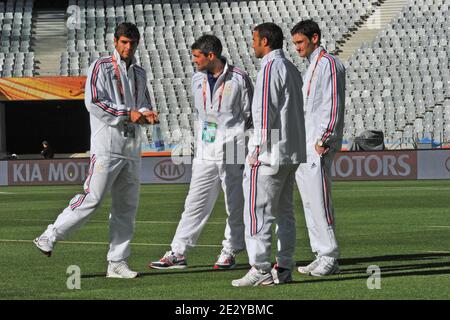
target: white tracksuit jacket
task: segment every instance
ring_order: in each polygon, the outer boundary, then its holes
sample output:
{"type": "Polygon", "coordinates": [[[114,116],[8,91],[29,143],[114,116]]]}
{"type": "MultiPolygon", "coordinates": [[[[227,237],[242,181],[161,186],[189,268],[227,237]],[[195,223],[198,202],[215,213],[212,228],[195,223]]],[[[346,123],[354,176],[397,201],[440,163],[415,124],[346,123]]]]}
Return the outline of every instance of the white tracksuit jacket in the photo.
{"type": "Polygon", "coordinates": [[[345,68],[339,60],[327,53],[320,59],[314,72],[314,76],[311,81],[311,78],[317,58],[324,49],[320,46],[309,56],[310,65],[304,76],[303,94],[304,98],[305,121],[306,127],[306,139],[308,146],[308,150],[315,150],[314,147],[318,140],[322,140],[323,144],[329,147],[331,152],[337,152],[341,149],[344,123],[345,87],[345,68]],[[311,82],[309,98],[307,92],[310,81],[311,82]]]}
{"type": "MultiPolygon", "coordinates": [[[[211,100],[211,92],[208,81],[206,79],[206,72],[197,72],[193,75],[192,82],[192,90],[198,117],[196,145],[196,158],[198,159],[222,162],[226,159],[225,149],[233,145],[236,151],[240,148],[241,150],[245,149],[244,131],[251,126],[251,106],[253,94],[253,86],[251,80],[246,73],[238,68],[228,64],[225,60],[225,65],[224,70],[217,80],[213,93],[213,97],[211,100]],[[217,118],[218,123],[216,139],[214,143],[206,142],[202,141],[202,128],[203,122],[208,120],[211,115],[217,118]],[[220,92],[222,91],[221,86],[225,82],[221,98],[220,92]],[[221,99],[220,110],[218,110],[220,98],[221,99]],[[206,90],[202,90],[204,85],[206,85],[206,90]]],[[[238,159],[242,165],[245,159],[238,159]]]]}
{"type": "Polygon", "coordinates": [[[115,50],[114,55],[118,64],[123,83],[128,85],[124,85],[123,88],[125,97],[122,100],[112,61],[112,56],[101,58],[92,64],[89,70],[85,88],[85,104],[90,114],[91,130],[91,154],[102,155],[110,157],[134,159],[140,159],[141,147],[141,129],[140,125],[132,124],[135,130],[135,137],[124,137],[124,121],[129,121],[129,111],[135,109],[141,111],[151,110],[152,108],[148,91],[146,73],[144,69],[136,64],[135,58],[127,72],[125,62],[121,61],[120,54],[115,50]]]}
{"type": "Polygon", "coordinates": [[[302,104],[303,100],[301,89],[302,85],[302,79],[301,74],[295,66],[290,61],[286,59],[282,49],[272,51],[262,58],[261,68],[257,78],[252,106],[252,114],[254,129],[254,134],[249,142],[249,154],[258,156],[258,160],[263,164],[270,164],[279,159],[279,165],[290,164],[298,164],[306,161],[305,140],[305,128],[302,104]],[[273,134],[272,130],[279,130],[278,142],[272,140],[273,134]],[[279,149],[279,156],[270,151],[275,148],[279,149]]]}

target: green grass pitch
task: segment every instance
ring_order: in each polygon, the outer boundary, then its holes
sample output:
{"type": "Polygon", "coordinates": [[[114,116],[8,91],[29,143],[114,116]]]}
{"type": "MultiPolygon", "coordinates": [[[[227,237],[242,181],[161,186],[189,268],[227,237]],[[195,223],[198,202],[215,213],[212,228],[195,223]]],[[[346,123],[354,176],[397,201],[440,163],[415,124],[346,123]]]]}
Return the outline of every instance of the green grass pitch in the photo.
{"type": "MultiPolygon", "coordinates": [[[[140,278],[128,280],[105,278],[108,235],[108,210],[110,203],[109,197],[87,224],[65,241],[58,243],[51,258],[44,257],[32,244],[32,239],[40,234],[68,203],[72,196],[82,190],[80,186],[22,187],[0,187],[0,299],[224,299],[228,300],[251,299],[273,300],[284,299],[450,299],[450,181],[409,181],[403,182],[335,182],[333,194],[336,211],[337,234],[341,252],[341,274],[317,279],[294,272],[294,283],[280,286],[235,288],[231,286],[231,281],[244,275],[249,268],[245,251],[238,256],[236,269],[229,271],[215,271],[212,266],[220,250],[226,216],[223,195],[219,197],[217,204],[198,242],[198,246],[188,253],[189,268],[182,270],[148,270],[147,263],[158,258],[168,249],[182,211],[189,185],[143,185],[131,256],[129,260],[130,267],[142,273],[140,278]],[[81,289],[69,290],[66,284],[68,278],[67,267],[77,264],[81,271],[81,289]],[[381,268],[381,288],[369,290],[367,267],[375,265],[381,268]]],[[[312,259],[299,195],[296,189],[295,198],[297,222],[297,245],[295,257],[298,265],[308,263],[312,259]]]]}

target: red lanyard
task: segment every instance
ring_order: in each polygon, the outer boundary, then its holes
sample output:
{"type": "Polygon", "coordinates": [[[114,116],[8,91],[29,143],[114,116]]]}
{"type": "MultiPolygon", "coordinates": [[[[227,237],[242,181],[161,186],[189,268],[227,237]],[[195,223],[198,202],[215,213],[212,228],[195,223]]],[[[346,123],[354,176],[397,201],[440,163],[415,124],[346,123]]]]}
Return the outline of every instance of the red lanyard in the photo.
{"type": "Polygon", "coordinates": [[[112,63],[114,67],[115,73],[117,79],[120,92],[121,96],[121,99],[124,100],[124,92],[123,88],[120,74],[116,58],[114,57],[116,56],[112,56],[112,63]]]}
{"type": "MultiPolygon", "coordinates": [[[[118,66],[117,61],[114,55],[112,57],[112,63],[114,68],[115,74],[117,79],[121,97],[123,104],[125,100],[124,98],[125,96],[123,87],[121,79],[120,72],[118,66]]],[[[134,107],[137,107],[138,91],[137,89],[138,87],[136,75],[135,71],[134,73],[134,77],[135,95],[135,100],[136,106],[134,107]]]]}
{"type": "Polygon", "coordinates": [[[309,97],[310,93],[311,85],[312,81],[317,65],[319,61],[324,55],[327,52],[324,50],[322,50],[319,56],[316,61],[314,68],[312,72],[312,74],[309,80],[309,82],[307,90],[307,97],[309,97]]]}
{"type": "MultiPolygon", "coordinates": [[[[219,89],[219,101],[218,110],[216,111],[220,112],[224,88],[225,86],[225,78],[227,74],[225,74],[224,77],[224,79],[219,89]]],[[[206,112],[206,102],[207,104],[206,87],[207,77],[206,75],[203,81],[202,90],[203,98],[204,108],[205,114],[206,112]]],[[[211,103],[212,105],[213,98],[212,96],[211,99],[211,103]]]]}

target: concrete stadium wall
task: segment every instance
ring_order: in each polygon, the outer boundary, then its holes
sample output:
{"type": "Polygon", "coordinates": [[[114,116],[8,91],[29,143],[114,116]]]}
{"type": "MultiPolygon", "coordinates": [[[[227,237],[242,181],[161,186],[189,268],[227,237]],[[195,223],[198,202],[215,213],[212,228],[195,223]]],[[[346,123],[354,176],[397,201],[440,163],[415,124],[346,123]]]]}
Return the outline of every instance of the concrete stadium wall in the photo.
{"type": "MultiPolygon", "coordinates": [[[[352,152],[339,152],[333,164],[332,173],[335,181],[381,180],[411,180],[434,179],[450,179],[450,150],[419,150],[415,151],[352,152]]],[[[33,160],[20,160],[0,161],[0,185],[82,185],[89,173],[89,158],[75,158],[73,159],[33,160]]],[[[164,184],[183,183],[189,183],[191,178],[191,164],[185,164],[175,165],[169,157],[148,157],[142,159],[141,180],[142,184],[153,184],[160,183],[164,184]]]]}

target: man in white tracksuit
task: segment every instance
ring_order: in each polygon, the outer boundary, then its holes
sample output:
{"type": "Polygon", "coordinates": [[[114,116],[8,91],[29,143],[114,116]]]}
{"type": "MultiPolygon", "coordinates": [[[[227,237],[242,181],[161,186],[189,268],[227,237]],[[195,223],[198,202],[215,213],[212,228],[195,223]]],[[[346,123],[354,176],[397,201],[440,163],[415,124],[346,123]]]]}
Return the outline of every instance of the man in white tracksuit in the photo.
{"type": "Polygon", "coordinates": [[[245,145],[244,130],[251,125],[251,104],[253,93],[253,87],[247,74],[241,70],[227,63],[225,59],[221,57],[222,45],[219,39],[212,35],[203,35],[192,46],[193,61],[196,65],[198,70],[194,75],[192,81],[192,90],[199,119],[198,123],[197,148],[192,168],[192,177],[188,194],[185,203],[185,208],[171,244],[171,250],[166,252],[162,258],[149,264],[149,268],[162,269],[187,268],[186,254],[195,244],[211,213],[221,188],[224,192],[226,209],[228,216],[225,229],[225,238],[222,243],[223,248],[214,266],[215,269],[229,269],[235,266],[235,254],[245,249],[244,234],[243,211],[244,200],[242,187],[243,165],[245,158],[245,145]]]}
{"type": "Polygon", "coordinates": [[[108,264],[107,277],[116,278],[136,278],[138,273],[130,270],[126,261],[130,253],[130,245],[133,235],[140,188],[141,124],[157,122],[157,115],[152,110],[148,90],[145,70],[137,65],[134,56],[140,37],[137,27],[130,23],[122,23],[116,28],[114,37],[115,49],[113,56],[101,58],[94,62],[89,69],[85,87],[85,104],[90,114],[91,134],[91,160],[88,176],[84,184],[84,193],[76,195],[64,210],[42,235],[34,240],[35,245],[46,255],[50,256],[57,241],[65,239],[69,234],[83,225],[100,205],[107,193],[111,190],[112,204],[109,218],[110,236],[110,245],[107,257],[108,264]]]}
{"type": "Polygon", "coordinates": [[[335,154],[341,149],[344,122],[345,86],[345,69],[342,63],[335,57],[327,53],[320,45],[321,32],[317,24],[309,19],[297,24],[291,31],[292,39],[300,56],[309,59],[310,65],[304,77],[303,90],[307,143],[308,162],[300,165],[296,173],[296,180],[301,195],[312,251],[317,254],[316,259],[308,265],[299,267],[298,271],[303,274],[310,274],[314,276],[321,276],[339,273],[339,267],[337,259],[339,255],[338,246],[335,235],[335,228],[334,211],[331,196],[331,167],[335,154]]]}
{"type": "Polygon", "coordinates": [[[252,286],[287,283],[292,281],[292,271],[295,266],[294,255],[296,240],[296,227],[293,200],[293,191],[296,171],[300,163],[306,162],[305,132],[303,112],[302,81],[301,73],[290,61],[286,59],[282,50],[283,42],[283,34],[281,28],[272,23],[264,23],[255,28],[253,34],[253,45],[255,56],[262,59],[260,72],[258,73],[252,105],[252,113],[254,128],[254,133],[249,142],[249,153],[246,164],[244,180],[244,189],[245,203],[244,212],[246,249],[249,257],[249,263],[252,267],[243,278],[231,281],[233,286],[252,286]],[[272,224],[277,224],[278,249],[275,266],[272,270],[271,258],[272,224]]]}

